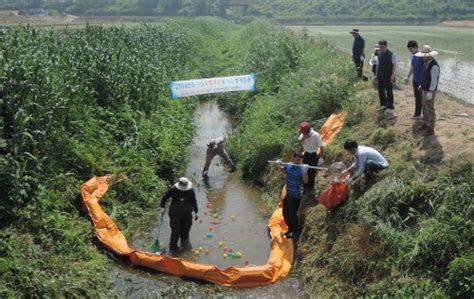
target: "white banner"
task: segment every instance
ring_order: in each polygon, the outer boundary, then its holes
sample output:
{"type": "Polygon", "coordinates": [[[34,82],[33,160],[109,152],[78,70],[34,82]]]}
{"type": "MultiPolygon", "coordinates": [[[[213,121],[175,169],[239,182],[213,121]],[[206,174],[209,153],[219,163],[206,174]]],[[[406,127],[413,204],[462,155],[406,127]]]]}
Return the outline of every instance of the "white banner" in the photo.
{"type": "Polygon", "coordinates": [[[206,94],[236,91],[256,91],[256,75],[252,73],[253,74],[237,76],[220,77],[201,79],[178,81],[170,81],[171,98],[175,98],[206,94]]]}

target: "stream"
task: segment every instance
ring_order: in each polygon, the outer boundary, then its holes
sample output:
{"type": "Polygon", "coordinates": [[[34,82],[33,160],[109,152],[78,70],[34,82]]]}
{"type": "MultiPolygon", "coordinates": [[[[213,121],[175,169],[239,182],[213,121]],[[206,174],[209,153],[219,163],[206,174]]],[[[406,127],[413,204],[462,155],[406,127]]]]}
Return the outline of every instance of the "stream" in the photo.
{"type": "MultiPolygon", "coordinates": [[[[207,144],[210,140],[230,133],[231,125],[214,100],[198,104],[194,117],[196,133],[189,151],[187,168],[185,174],[193,183],[196,193],[200,219],[194,222],[189,236],[194,249],[181,253],[184,258],[204,263],[217,265],[221,270],[231,266],[258,265],[266,263],[270,249],[270,241],[267,229],[268,218],[264,214],[263,206],[259,202],[261,195],[260,191],[247,185],[240,180],[238,173],[230,173],[217,155],[212,162],[209,171],[209,178],[204,180],[201,175],[205,160],[207,144]],[[230,248],[235,252],[239,251],[242,255],[240,259],[224,258],[224,247],[230,248]],[[200,254],[196,254],[195,250],[199,247],[203,248],[200,254]]],[[[156,271],[135,267],[125,262],[117,261],[110,271],[109,280],[112,289],[111,295],[130,298],[159,297],[163,288],[181,288],[194,290],[193,297],[206,297],[206,294],[217,295],[221,289],[223,296],[253,298],[307,298],[297,277],[290,276],[271,285],[261,287],[244,289],[220,287],[211,284],[187,280],[156,271]]],[[[129,243],[131,247],[148,251],[158,231],[159,222],[157,218],[148,226],[155,229],[146,233],[140,232],[129,234],[129,243]]],[[[167,248],[170,234],[169,219],[166,214],[158,239],[167,248]]],[[[177,291],[171,294],[182,294],[177,291]]]]}

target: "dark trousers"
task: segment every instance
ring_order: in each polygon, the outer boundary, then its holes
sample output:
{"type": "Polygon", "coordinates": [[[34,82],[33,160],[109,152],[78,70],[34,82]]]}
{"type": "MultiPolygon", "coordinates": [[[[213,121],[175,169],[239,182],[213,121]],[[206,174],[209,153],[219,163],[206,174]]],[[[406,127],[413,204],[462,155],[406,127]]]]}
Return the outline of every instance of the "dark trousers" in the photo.
{"type": "Polygon", "coordinates": [[[370,179],[374,177],[375,173],[380,172],[378,171],[385,169],[381,165],[371,160],[367,160],[365,170],[364,172],[366,177],[370,179]]]}
{"type": "MultiPolygon", "coordinates": [[[[303,160],[303,164],[306,164],[310,166],[317,166],[318,161],[318,157],[316,153],[309,153],[305,152],[304,155],[303,160]]],[[[308,178],[308,183],[307,183],[303,185],[305,189],[314,189],[315,182],[316,170],[314,169],[309,169],[307,170],[308,178]]]]}
{"type": "Polygon", "coordinates": [[[415,112],[414,116],[421,116],[422,112],[422,94],[419,90],[418,87],[422,84],[419,82],[413,81],[413,88],[415,99],[415,112]]]}
{"type": "Polygon", "coordinates": [[[170,213],[169,217],[170,217],[171,236],[170,239],[169,248],[172,250],[176,250],[178,247],[177,243],[181,237],[181,242],[189,238],[189,234],[192,224],[192,213],[170,213]]]}
{"type": "Polygon", "coordinates": [[[298,224],[297,213],[298,211],[301,198],[299,197],[292,197],[287,194],[283,200],[283,214],[286,225],[287,224],[289,233],[290,232],[294,232],[294,233],[298,231],[298,224]]]}
{"type": "Polygon", "coordinates": [[[357,74],[359,79],[361,79],[363,75],[363,62],[359,59],[361,58],[353,58],[354,63],[356,68],[357,74]]]}
{"type": "Polygon", "coordinates": [[[394,109],[393,88],[393,83],[390,82],[390,80],[386,80],[378,79],[378,91],[380,103],[380,106],[386,106],[387,109],[394,109]]]}

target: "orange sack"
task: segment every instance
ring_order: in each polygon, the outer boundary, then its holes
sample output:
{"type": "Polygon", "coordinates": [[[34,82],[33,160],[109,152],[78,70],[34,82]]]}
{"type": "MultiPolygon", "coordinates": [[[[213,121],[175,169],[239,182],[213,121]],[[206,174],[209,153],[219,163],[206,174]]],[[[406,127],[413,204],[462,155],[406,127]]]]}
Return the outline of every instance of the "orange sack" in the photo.
{"type": "MultiPolygon", "coordinates": [[[[266,264],[257,266],[243,267],[229,267],[223,270],[213,265],[199,263],[175,257],[158,255],[129,248],[126,238],[113,221],[101,208],[100,201],[107,191],[109,186],[108,177],[94,177],[80,186],[83,203],[87,210],[92,222],[97,236],[101,243],[113,253],[120,256],[127,256],[133,264],[157,270],[169,274],[197,279],[232,287],[252,287],[270,284],[289,275],[294,255],[293,240],[284,238],[283,233],[288,229],[284,221],[282,213],[282,199],[285,194],[285,188],[282,192],[279,202],[268,222],[271,239],[271,250],[266,264]]],[[[346,113],[332,114],[321,130],[323,140],[327,145],[340,130],[346,113]]]]}
{"type": "Polygon", "coordinates": [[[332,209],[338,206],[346,200],[349,196],[349,189],[347,185],[342,181],[336,182],[331,182],[330,186],[323,192],[321,194],[318,201],[324,206],[328,209],[332,209]]]}

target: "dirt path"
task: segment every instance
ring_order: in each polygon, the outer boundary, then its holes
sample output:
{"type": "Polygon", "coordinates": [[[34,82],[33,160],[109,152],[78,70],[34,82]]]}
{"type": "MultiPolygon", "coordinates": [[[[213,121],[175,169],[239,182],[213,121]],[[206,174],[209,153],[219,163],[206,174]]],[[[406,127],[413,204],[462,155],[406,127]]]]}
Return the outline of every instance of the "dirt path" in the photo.
{"type": "MultiPolygon", "coordinates": [[[[456,156],[466,153],[474,154],[474,106],[454,98],[442,93],[438,93],[435,101],[435,107],[437,116],[436,123],[435,136],[425,137],[420,129],[421,122],[411,119],[414,113],[414,99],[411,85],[401,85],[400,89],[394,90],[395,112],[392,119],[393,127],[398,135],[413,138],[418,147],[421,157],[435,163],[439,163],[444,162],[456,156]]],[[[378,102],[378,95],[375,89],[368,88],[362,91],[378,102]]]]}

